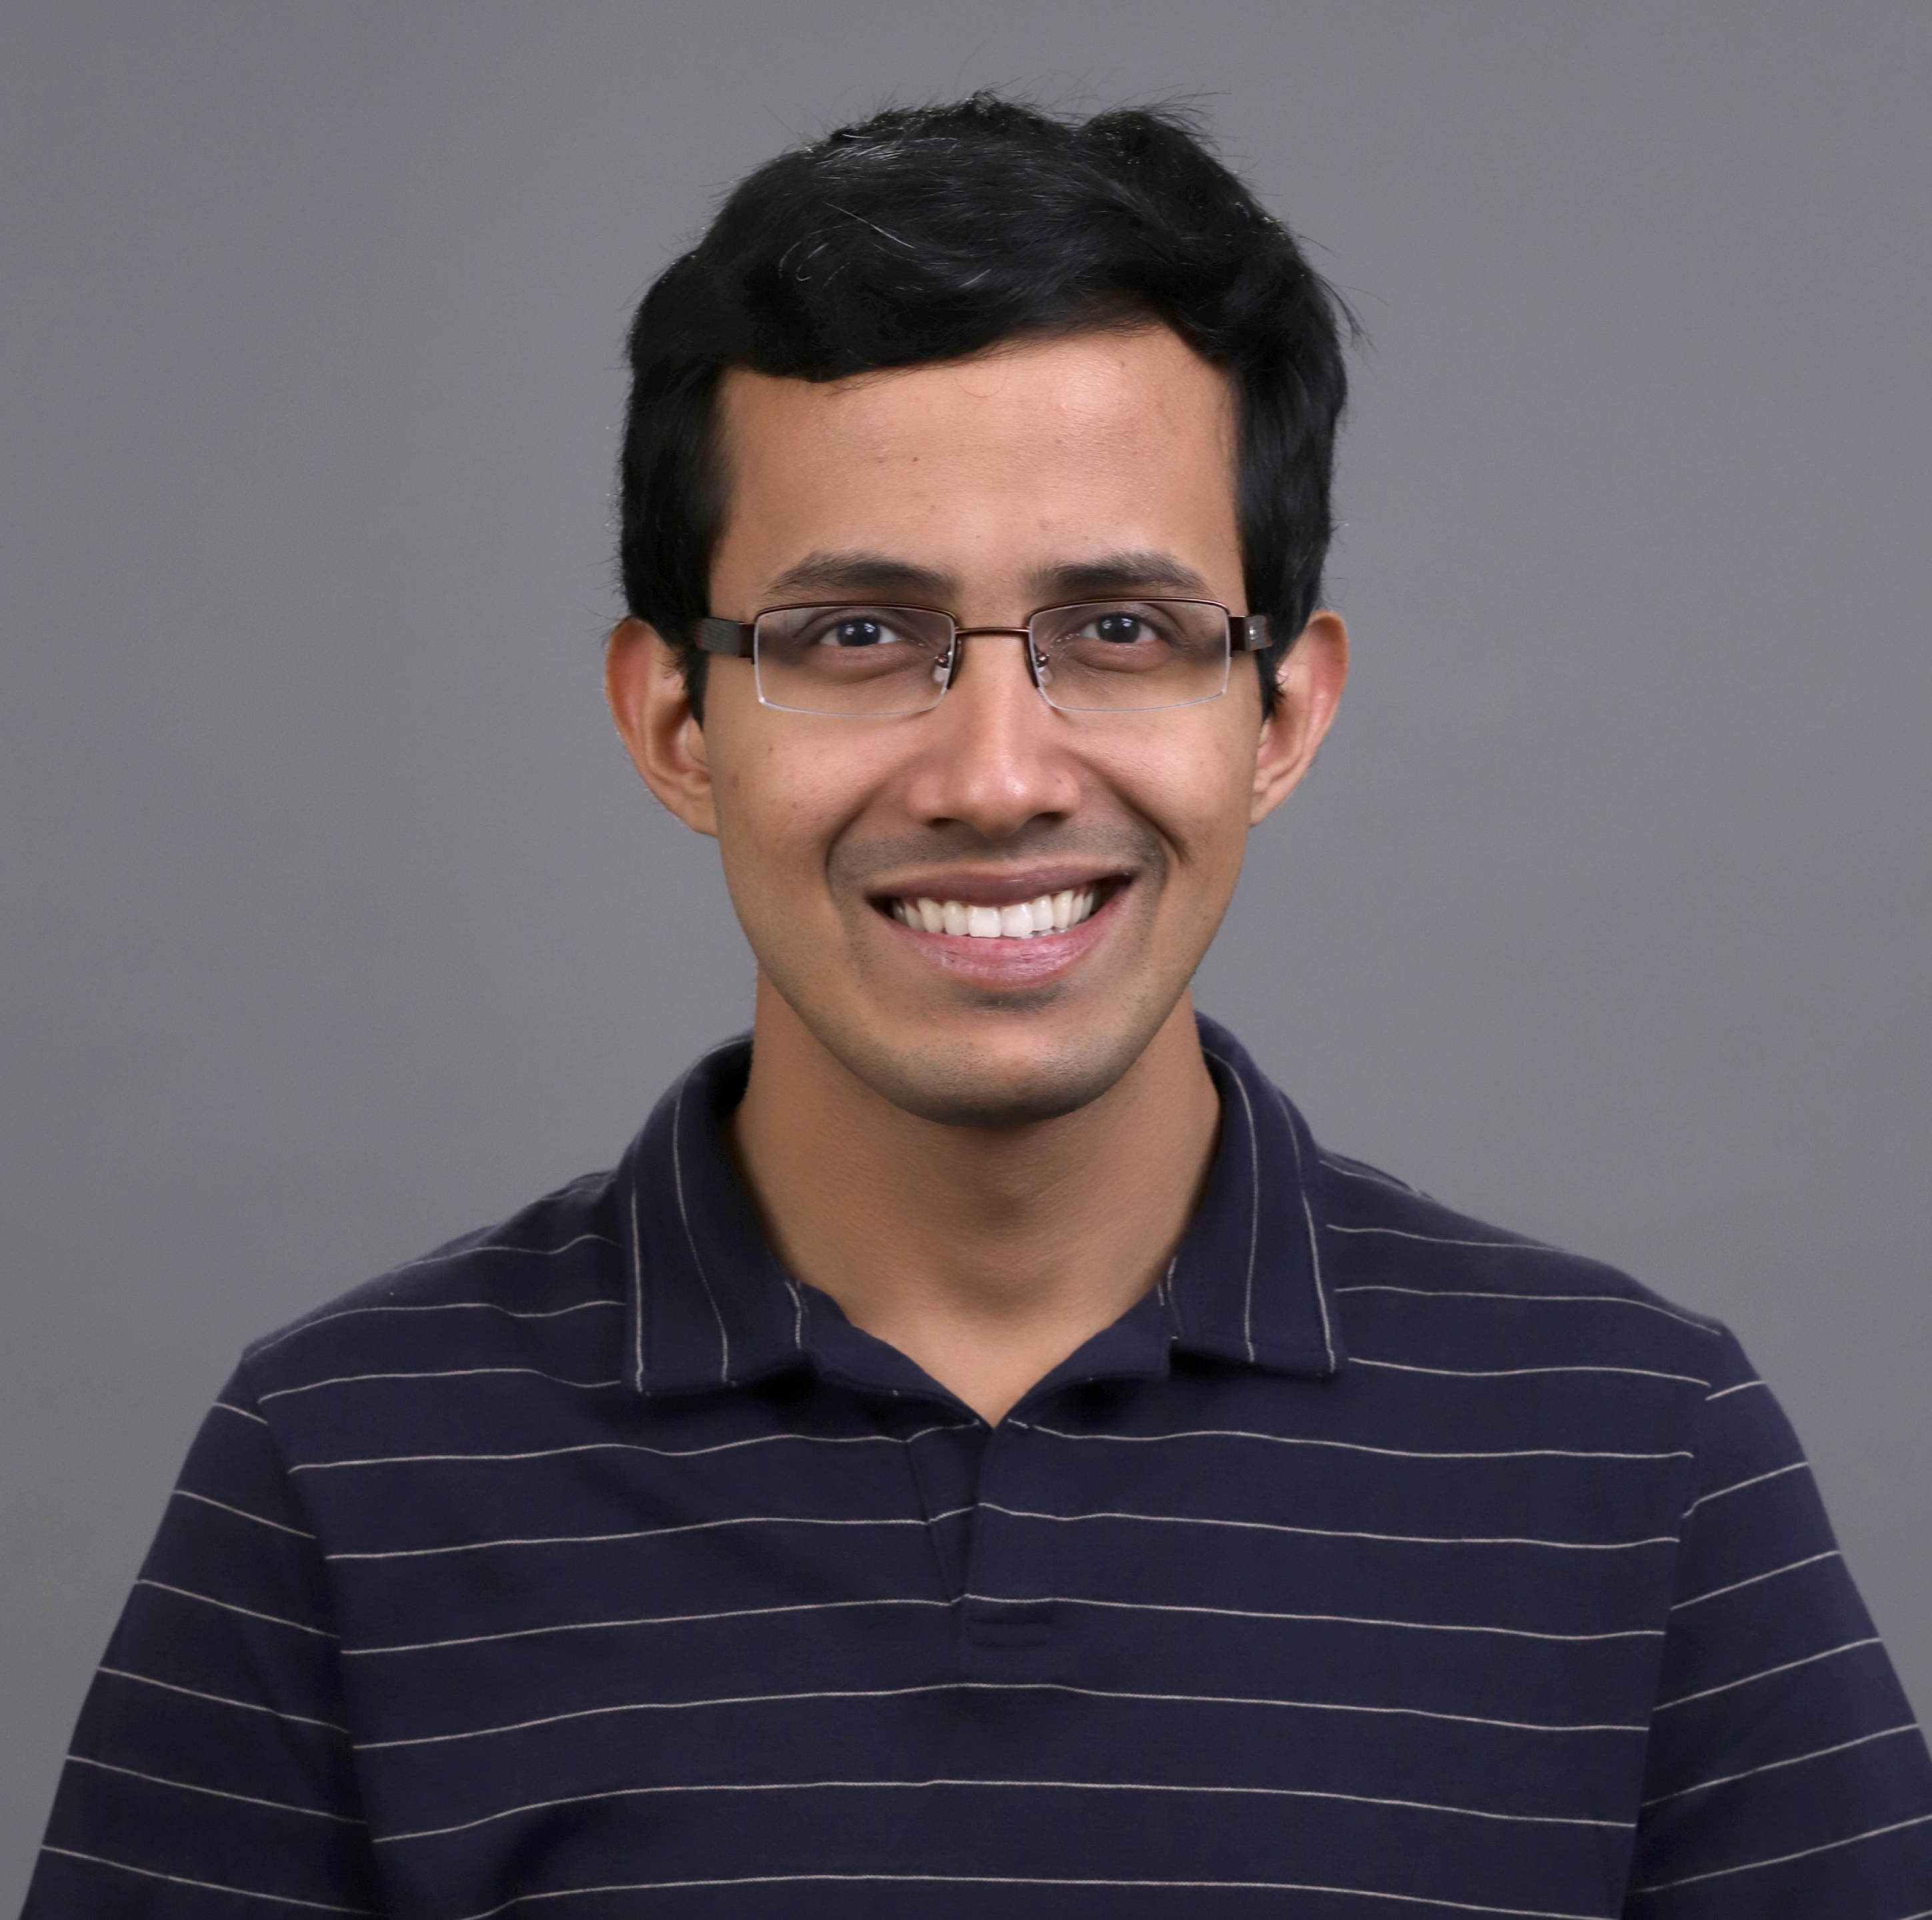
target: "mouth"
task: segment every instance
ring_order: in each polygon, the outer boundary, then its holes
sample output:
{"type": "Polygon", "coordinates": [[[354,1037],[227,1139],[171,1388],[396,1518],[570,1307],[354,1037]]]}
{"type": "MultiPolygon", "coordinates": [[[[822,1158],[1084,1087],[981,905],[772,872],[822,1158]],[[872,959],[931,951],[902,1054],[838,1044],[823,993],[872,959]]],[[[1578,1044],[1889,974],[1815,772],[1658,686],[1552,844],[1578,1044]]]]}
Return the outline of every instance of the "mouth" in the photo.
{"type": "Polygon", "coordinates": [[[1102,880],[998,904],[922,894],[886,896],[876,903],[889,916],[914,932],[981,940],[1025,940],[1069,932],[1090,920],[1120,881],[1102,880]]]}
{"type": "Polygon", "coordinates": [[[1124,899],[1135,884],[1132,876],[1036,870],[998,877],[934,874],[872,898],[873,908],[897,928],[894,940],[906,942],[908,952],[962,986],[1001,994],[1045,989],[1063,981],[1094,952],[1118,921],[1124,899]]]}

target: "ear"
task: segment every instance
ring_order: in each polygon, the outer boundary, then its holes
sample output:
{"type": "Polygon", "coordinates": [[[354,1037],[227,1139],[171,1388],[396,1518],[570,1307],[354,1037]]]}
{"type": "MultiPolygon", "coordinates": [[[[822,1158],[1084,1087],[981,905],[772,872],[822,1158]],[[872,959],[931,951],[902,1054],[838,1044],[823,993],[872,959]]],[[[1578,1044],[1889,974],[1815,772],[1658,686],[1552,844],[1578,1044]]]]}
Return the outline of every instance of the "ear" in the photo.
{"type": "Polygon", "coordinates": [[[702,728],[692,710],[676,654],[652,626],[636,619],[626,619],[614,628],[607,644],[604,674],[606,699],[616,728],[639,773],[660,802],[694,830],[716,837],[717,829],[715,798],[702,728]]]}
{"type": "Polygon", "coordinates": [[[1262,724],[1258,742],[1250,824],[1256,825],[1284,800],[1304,778],[1332,721],[1348,673],[1348,644],[1346,625],[1334,612],[1322,609],[1315,613],[1277,667],[1277,700],[1262,724]]]}

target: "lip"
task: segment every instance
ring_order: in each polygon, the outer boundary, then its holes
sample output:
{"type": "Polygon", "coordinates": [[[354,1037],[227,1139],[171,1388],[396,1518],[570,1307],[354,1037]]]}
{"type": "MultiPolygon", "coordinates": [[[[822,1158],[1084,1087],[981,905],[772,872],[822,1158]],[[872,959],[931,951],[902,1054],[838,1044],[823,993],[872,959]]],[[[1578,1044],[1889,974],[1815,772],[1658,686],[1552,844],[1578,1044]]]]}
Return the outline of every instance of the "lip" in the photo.
{"type": "MultiPolygon", "coordinates": [[[[915,872],[886,886],[868,887],[868,897],[875,906],[889,900],[928,898],[956,901],[965,906],[1002,907],[1021,904],[1062,891],[1106,887],[1119,891],[1131,877],[1121,872],[1060,864],[1040,864],[975,874],[969,870],[942,868],[922,874],[915,872]]],[[[1042,934],[1040,939],[1060,938],[1042,934]]]]}
{"type": "MultiPolygon", "coordinates": [[[[905,950],[953,979],[984,987],[1022,988],[1047,985],[1084,958],[1106,936],[1132,883],[1118,874],[1060,881],[1052,887],[1034,884],[1030,874],[1022,889],[1012,876],[971,892],[961,891],[964,876],[948,876],[943,895],[936,884],[925,897],[941,897],[979,906],[1012,904],[1069,885],[1111,884],[1106,896],[1085,921],[1064,932],[1037,934],[1024,939],[982,938],[915,930],[880,911],[876,916],[887,932],[908,944],[905,950]]],[[[920,897],[892,890],[890,898],[920,897]]]]}

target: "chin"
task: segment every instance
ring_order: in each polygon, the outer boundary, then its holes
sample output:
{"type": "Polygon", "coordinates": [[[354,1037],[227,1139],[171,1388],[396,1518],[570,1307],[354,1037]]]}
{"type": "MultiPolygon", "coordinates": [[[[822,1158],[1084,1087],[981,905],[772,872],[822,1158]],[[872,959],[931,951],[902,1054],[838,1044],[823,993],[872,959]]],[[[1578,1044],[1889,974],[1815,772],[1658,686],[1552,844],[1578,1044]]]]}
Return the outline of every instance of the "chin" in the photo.
{"type": "Polygon", "coordinates": [[[1140,1023],[1016,1046],[1010,1036],[998,1045],[968,1035],[939,1042],[925,1036],[902,1048],[880,1043],[884,1036],[875,1032],[858,1036],[821,1033],[818,1036],[850,1071],[877,1094],[902,1111],[937,1125],[988,1129],[1014,1128],[1054,1119],[1084,1107],[1112,1090],[1138,1059],[1162,1022],[1140,1023]]]}

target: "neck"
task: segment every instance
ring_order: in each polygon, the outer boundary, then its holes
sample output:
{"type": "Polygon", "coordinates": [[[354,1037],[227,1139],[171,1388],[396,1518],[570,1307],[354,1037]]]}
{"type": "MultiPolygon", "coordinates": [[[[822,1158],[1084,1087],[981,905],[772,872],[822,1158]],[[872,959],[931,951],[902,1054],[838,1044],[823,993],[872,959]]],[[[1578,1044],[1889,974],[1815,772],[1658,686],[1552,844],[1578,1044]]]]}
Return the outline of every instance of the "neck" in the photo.
{"type": "Polygon", "coordinates": [[[768,1236],[789,1271],[830,1295],[854,1324],[898,1348],[989,1423],[998,1422],[1034,1382],[1154,1287],[1167,1265],[1204,1185],[1219,1125],[1219,1100],[1202,1058],[1186,995],[1120,1082],[1085,1107],[1052,1119],[994,1129],[946,1126],[907,1114],[872,1090],[827,1052],[761,975],[750,1082],[732,1123],[733,1145],[768,1236]]]}

